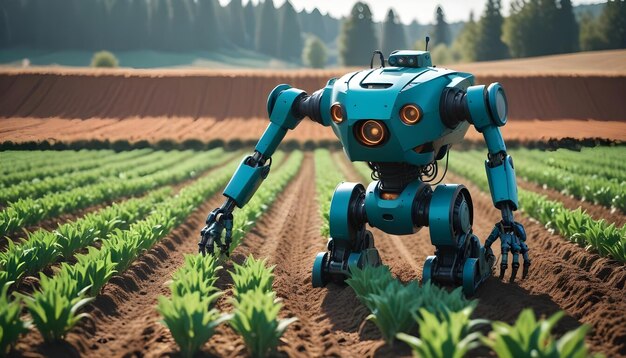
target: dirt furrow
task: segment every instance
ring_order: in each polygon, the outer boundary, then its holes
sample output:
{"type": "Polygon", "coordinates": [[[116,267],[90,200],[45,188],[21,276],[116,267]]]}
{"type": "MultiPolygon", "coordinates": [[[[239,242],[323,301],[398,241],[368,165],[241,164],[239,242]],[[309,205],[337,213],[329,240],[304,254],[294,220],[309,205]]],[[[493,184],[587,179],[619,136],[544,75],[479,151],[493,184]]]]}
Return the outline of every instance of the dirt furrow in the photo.
{"type": "MultiPolygon", "coordinates": [[[[624,297],[626,277],[626,268],[613,261],[588,252],[556,235],[550,233],[542,225],[518,213],[517,218],[526,228],[533,262],[532,273],[528,279],[514,284],[499,281],[496,277],[490,279],[478,293],[479,303],[475,316],[496,320],[513,321],[524,308],[532,307],[538,314],[549,315],[563,309],[569,314],[558,325],[556,332],[561,333],[575,328],[584,323],[593,326],[588,341],[592,349],[614,356],[626,355],[626,301],[624,297]]],[[[393,255],[389,240],[398,251],[403,249],[396,244],[400,242],[422,266],[425,256],[433,254],[434,248],[431,244],[426,227],[415,236],[394,238],[375,229],[376,244],[386,264],[390,264],[391,270],[403,280],[404,276],[421,278],[421,274],[406,274],[399,261],[410,267],[406,253],[393,255]]],[[[490,197],[464,179],[450,173],[444,182],[465,184],[473,195],[475,216],[473,230],[483,242],[501,216],[499,211],[494,208],[490,197]]],[[[358,174],[353,170],[346,175],[349,180],[359,180],[358,174]]],[[[499,256],[499,242],[493,246],[495,254],[499,256]]]]}
{"type": "Polygon", "coordinates": [[[160,317],[155,308],[158,296],[169,295],[169,289],[166,284],[172,274],[183,262],[184,254],[196,252],[199,232],[209,211],[220,205],[224,199],[220,192],[196,209],[186,221],[152,249],[143,255],[126,273],[112,280],[101,295],[96,300],[94,312],[94,327],[70,336],[68,340],[77,346],[90,349],[82,354],[86,356],[127,356],[142,355],[149,352],[148,356],[156,356],[175,350],[175,345],[167,329],[159,323],[160,317]]]}
{"type": "MultiPolygon", "coordinates": [[[[527,279],[513,284],[499,281],[496,277],[490,279],[478,293],[479,304],[475,316],[512,322],[524,308],[533,308],[537,314],[549,315],[559,310],[565,310],[567,314],[557,326],[556,332],[561,333],[575,328],[582,324],[589,324],[592,328],[587,340],[593,350],[602,352],[610,356],[626,356],[626,300],[624,300],[624,283],[626,279],[626,268],[613,261],[594,255],[556,235],[552,234],[537,222],[517,212],[516,220],[522,223],[526,229],[532,262],[531,273],[527,279]],[[589,268],[582,264],[588,262],[605,268],[593,274],[589,268]]],[[[464,183],[472,194],[475,215],[473,229],[483,242],[495,223],[499,218],[499,212],[493,207],[490,196],[460,177],[449,173],[447,182],[464,183]]],[[[498,254],[500,250],[498,241],[494,246],[494,253],[498,254]]]]}
{"type": "MultiPolygon", "coordinates": [[[[340,355],[337,339],[328,330],[321,306],[323,297],[311,285],[311,269],[314,257],[319,252],[324,250],[326,240],[319,235],[321,220],[315,198],[314,165],[311,154],[307,153],[301,169],[297,176],[280,195],[276,202],[263,215],[233,255],[234,261],[242,261],[248,254],[268,258],[268,263],[276,266],[274,290],[283,301],[282,315],[290,317],[294,316],[298,317],[298,321],[291,325],[283,337],[279,351],[290,356],[319,356],[340,355]]],[[[229,355],[233,353],[220,350],[217,355],[229,355]]]]}

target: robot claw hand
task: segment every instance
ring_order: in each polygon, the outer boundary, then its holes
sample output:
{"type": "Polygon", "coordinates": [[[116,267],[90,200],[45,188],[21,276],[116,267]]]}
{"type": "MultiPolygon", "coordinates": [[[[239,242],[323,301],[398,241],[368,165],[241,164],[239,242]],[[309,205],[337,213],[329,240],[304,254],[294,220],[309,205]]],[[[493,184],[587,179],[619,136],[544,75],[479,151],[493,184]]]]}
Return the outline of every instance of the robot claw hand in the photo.
{"type": "Polygon", "coordinates": [[[501,248],[502,258],[499,278],[503,280],[508,264],[508,253],[511,252],[512,256],[512,269],[510,282],[514,282],[519,266],[519,254],[521,253],[524,260],[522,276],[523,279],[527,277],[531,261],[528,254],[529,249],[526,243],[526,234],[523,225],[514,221],[508,221],[502,220],[496,224],[485,245],[488,259],[493,258],[493,253],[491,249],[491,244],[500,237],[501,243],[501,248]]]}
{"type": "Polygon", "coordinates": [[[229,251],[232,238],[233,218],[232,212],[230,212],[222,207],[212,211],[207,218],[205,227],[201,231],[201,238],[199,244],[199,252],[204,256],[207,252],[211,255],[214,255],[214,247],[216,244],[222,254],[229,256],[229,251]],[[222,233],[225,228],[224,242],[222,242],[222,233]]]}

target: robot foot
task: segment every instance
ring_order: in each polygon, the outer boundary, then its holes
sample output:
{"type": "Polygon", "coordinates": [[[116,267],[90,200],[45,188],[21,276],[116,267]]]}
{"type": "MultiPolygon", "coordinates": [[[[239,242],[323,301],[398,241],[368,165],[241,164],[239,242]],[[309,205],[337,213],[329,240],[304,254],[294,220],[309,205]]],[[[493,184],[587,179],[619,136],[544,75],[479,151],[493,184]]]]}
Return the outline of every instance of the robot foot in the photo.
{"type": "Polygon", "coordinates": [[[492,255],[487,255],[484,248],[477,237],[471,233],[467,233],[459,248],[449,247],[438,247],[434,256],[429,256],[424,263],[422,282],[426,282],[430,280],[437,284],[445,285],[462,286],[464,294],[469,297],[474,295],[481,284],[490,276],[495,259],[492,255]]]}
{"type": "Polygon", "coordinates": [[[345,247],[331,238],[328,244],[328,251],[318,253],[314,261],[312,273],[312,283],[313,287],[322,287],[331,282],[343,283],[350,275],[349,268],[353,266],[360,268],[370,265],[379,267],[382,263],[378,250],[374,246],[373,236],[370,231],[365,231],[352,249],[345,247]]]}

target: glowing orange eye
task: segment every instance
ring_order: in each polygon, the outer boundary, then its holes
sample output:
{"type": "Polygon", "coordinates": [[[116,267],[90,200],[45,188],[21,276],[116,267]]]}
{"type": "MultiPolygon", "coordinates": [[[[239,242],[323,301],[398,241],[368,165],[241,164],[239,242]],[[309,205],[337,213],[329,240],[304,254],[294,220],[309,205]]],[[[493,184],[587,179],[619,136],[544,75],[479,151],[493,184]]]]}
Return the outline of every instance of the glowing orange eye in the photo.
{"type": "Polygon", "coordinates": [[[343,122],[343,110],[340,104],[336,103],[331,106],[331,117],[333,121],[334,122],[338,124],[342,122],[343,122]]]}
{"type": "Polygon", "coordinates": [[[421,109],[417,106],[413,104],[407,104],[401,108],[399,115],[400,115],[400,118],[405,124],[410,125],[416,124],[421,118],[422,114],[421,109]]]}
{"type": "Polygon", "coordinates": [[[369,146],[375,146],[383,142],[385,138],[386,134],[385,128],[380,122],[372,120],[367,120],[358,127],[358,135],[357,137],[362,144],[369,146]]]}

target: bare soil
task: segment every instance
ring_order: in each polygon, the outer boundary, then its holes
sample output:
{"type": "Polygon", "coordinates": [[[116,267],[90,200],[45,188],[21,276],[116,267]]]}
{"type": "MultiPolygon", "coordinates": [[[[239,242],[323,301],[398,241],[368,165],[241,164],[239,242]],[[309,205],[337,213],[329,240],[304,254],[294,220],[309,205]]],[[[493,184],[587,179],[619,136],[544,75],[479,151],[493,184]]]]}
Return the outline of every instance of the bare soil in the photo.
{"type": "MultiPolygon", "coordinates": [[[[286,331],[279,349],[281,356],[409,356],[409,350],[402,344],[386,345],[374,325],[363,320],[369,312],[360,304],[349,287],[331,284],[321,289],[311,288],[311,266],[316,253],[324,250],[326,241],[319,233],[321,221],[315,197],[314,166],[311,154],[307,153],[301,171],[263,216],[231,258],[235,262],[242,262],[247,254],[268,258],[269,263],[276,264],[274,289],[283,300],[283,315],[300,319],[286,331]]],[[[563,309],[567,313],[555,330],[560,334],[584,324],[592,326],[588,342],[593,351],[602,352],[612,357],[626,356],[626,268],[614,261],[600,257],[548,232],[539,223],[520,215],[516,215],[527,231],[532,260],[531,275],[525,280],[510,284],[491,277],[478,293],[477,317],[510,322],[525,308],[533,308],[538,315],[550,315],[563,309]]],[[[154,307],[158,296],[169,294],[165,283],[180,264],[184,253],[195,252],[198,232],[203,225],[206,213],[221,203],[222,195],[216,195],[195,211],[183,225],[146,254],[125,274],[112,280],[92,306],[91,314],[93,318],[69,334],[67,344],[52,346],[42,344],[36,333],[31,334],[18,344],[18,353],[35,356],[60,354],[74,356],[169,356],[176,352],[176,347],[168,331],[160,323],[154,307]]],[[[401,280],[420,279],[424,259],[435,252],[425,229],[410,237],[389,235],[373,229],[377,246],[385,263],[401,280]]],[[[476,216],[473,227],[476,234],[484,239],[499,219],[499,212],[492,206],[490,197],[463,179],[449,174],[446,182],[464,183],[473,195],[476,216]]],[[[232,357],[245,354],[244,344],[231,329],[223,324],[203,349],[204,355],[232,357]]],[[[362,180],[340,153],[336,158],[349,180],[362,180]]],[[[224,270],[218,286],[228,292],[230,279],[224,270]]],[[[230,309],[229,292],[217,303],[222,310],[230,309]]],[[[483,356],[485,351],[475,351],[472,356],[483,356]]]]}
{"type": "MultiPolygon", "coordinates": [[[[18,143],[47,141],[52,144],[58,142],[67,144],[93,140],[114,142],[119,141],[127,141],[132,144],[142,141],[155,145],[164,140],[179,143],[194,140],[208,145],[237,147],[247,143],[256,143],[270,122],[267,118],[228,118],[220,120],[213,118],[145,118],[133,117],[124,119],[105,119],[93,118],[84,120],[55,118],[0,118],[0,142],[11,142],[18,143]]],[[[508,142],[528,143],[566,138],[584,139],[589,138],[601,138],[619,141],[626,141],[626,121],[606,121],[562,119],[558,120],[511,120],[501,131],[508,142]]],[[[296,129],[287,133],[284,142],[295,141],[303,145],[308,142],[319,143],[337,142],[337,138],[331,129],[305,119],[296,129]]],[[[482,135],[471,128],[466,135],[466,141],[479,143],[484,141],[482,135]]]]}
{"type": "MultiPolygon", "coordinates": [[[[311,93],[324,87],[328,80],[363,68],[323,70],[278,71],[250,70],[132,70],[74,69],[68,68],[8,69],[0,69],[0,117],[85,119],[92,118],[170,117],[193,118],[209,117],[218,119],[263,117],[267,115],[266,102],[268,94],[277,84],[286,83],[311,93]]],[[[626,51],[619,50],[530,59],[451,66],[460,71],[474,73],[478,84],[500,83],[506,88],[509,105],[509,117],[513,119],[567,119],[626,120],[626,102],[621,99],[626,91],[626,70],[623,65],[626,51]]]]}

